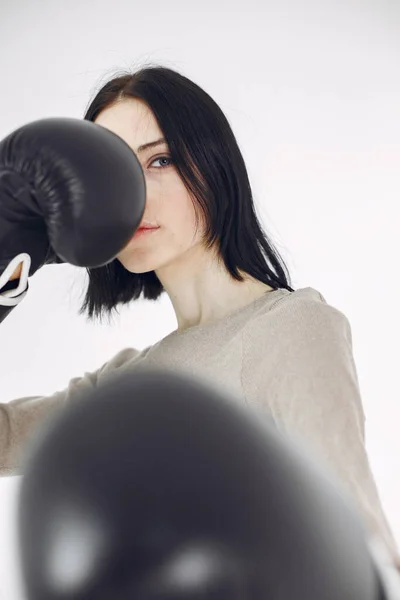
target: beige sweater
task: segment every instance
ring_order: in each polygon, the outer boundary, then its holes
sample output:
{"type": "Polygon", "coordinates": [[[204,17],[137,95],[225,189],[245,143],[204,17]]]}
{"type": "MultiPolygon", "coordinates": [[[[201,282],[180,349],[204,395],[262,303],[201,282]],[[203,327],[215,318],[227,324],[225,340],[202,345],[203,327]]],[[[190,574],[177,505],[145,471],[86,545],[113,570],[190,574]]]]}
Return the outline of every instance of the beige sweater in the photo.
{"type": "Polygon", "coordinates": [[[295,437],[322,463],[353,502],[370,536],[382,542],[395,562],[400,566],[400,554],[384,514],[365,448],[365,419],[352,350],[351,328],[345,315],[328,304],[319,292],[309,287],[292,292],[284,289],[268,292],[260,299],[214,323],[192,327],[181,332],[174,331],[157,343],[141,351],[131,348],[125,348],[96,371],[71,380],[67,388],[48,397],[38,396],[20,398],[0,405],[0,476],[21,475],[23,454],[27,441],[46,417],[75,399],[79,391],[93,388],[97,382],[124,369],[136,370],[144,366],[164,367],[196,376],[234,395],[236,399],[271,420],[281,432],[295,437]]]}

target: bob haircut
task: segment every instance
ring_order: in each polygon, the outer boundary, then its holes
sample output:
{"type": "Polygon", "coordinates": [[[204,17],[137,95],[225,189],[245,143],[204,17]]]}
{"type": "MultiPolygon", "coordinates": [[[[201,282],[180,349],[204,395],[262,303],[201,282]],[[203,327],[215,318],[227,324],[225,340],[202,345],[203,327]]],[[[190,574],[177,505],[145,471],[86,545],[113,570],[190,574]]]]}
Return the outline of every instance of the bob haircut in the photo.
{"type": "MultiPolygon", "coordinates": [[[[170,68],[155,65],[141,68],[135,72],[123,72],[104,85],[90,103],[84,119],[94,122],[101,111],[125,99],[134,98],[145,102],[151,110],[168,144],[172,161],[186,188],[195,199],[194,206],[197,224],[200,210],[206,230],[202,240],[206,249],[212,249],[234,279],[244,281],[238,269],[275,289],[285,288],[292,292],[288,270],[278,252],[263,231],[255,212],[251,188],[244,160],[227,119],[215,101],[203,90],[189,79],[170,68]]],[[[127,304],[143,295],[144,299],[157,300],[165,290],[154,271],[137,274],[129,272],[117,258],[107,265],[96,268],[87,268],[89,283],[79,314],[87,312],[89,320],[109,315],[120,305],[127,304]]]]}

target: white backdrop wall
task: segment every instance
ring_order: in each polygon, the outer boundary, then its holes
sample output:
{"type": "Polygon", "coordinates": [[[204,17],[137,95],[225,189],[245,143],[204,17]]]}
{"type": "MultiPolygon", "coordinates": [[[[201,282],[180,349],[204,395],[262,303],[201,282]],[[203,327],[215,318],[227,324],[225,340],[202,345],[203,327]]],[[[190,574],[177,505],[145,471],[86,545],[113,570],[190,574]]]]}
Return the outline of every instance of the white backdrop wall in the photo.
{"type": "MultiPolygon", "coordinates": [[[[400,544],[400,416],[398,384],[400,323],[399,311],[400,77],[400,4],[389,0],[310,2],[248,0],[244,3],[210,0],[199,3],[182,0],[136,2],[120,0],[106,1],[2,0],[0,11],[1,94],[0,137],[30,121],[55,116],[82,118],[87,104],[99,87],[119,70],[154,62],[177,70],[204,88],[219,104],[232,125],[247,164],[259,217],[289,266],[294,289],[310,286],[319,290],[330,304],[345,313],[351,324],[355,358],[366,416],[367,450],[385,511],[400,544]]],[[[32,277],[28,296],[1,326],[0,362],[1,402],[29,395],[47,395],[66,387],[71,378],[97,368],[124,347],[142,348],[162,338],[176,327],[175,315],[167,295],[157,303],[139,302],[123,309],[110,325],[90,324],[77,314],[87,281],[85,270],[66,265],[47,266],[32,277]]],[[[0,598],[22,599],[15,539],[15,509],[20,477],[0,479],[0,598]]]]}

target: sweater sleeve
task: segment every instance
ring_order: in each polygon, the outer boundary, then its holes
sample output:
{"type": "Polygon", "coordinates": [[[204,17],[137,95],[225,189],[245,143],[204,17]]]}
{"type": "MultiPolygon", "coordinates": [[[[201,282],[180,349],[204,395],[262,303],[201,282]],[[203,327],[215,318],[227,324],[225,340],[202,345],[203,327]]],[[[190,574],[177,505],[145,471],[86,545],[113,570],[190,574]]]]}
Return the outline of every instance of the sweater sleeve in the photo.
{"type": "Polygon", "coordinates": [[[24,454],[29,447],[30,440],[42,426],[47,419],[70,404],[81,398],[81,394],[94,389],[101,378],[117,374],[118,368],[123,366],[129,361],[135,358],[140,354],[139,350],[132,348],[125,348],[118,353],[101,367],[93,372],[86,372],[83,376],[72,378],[65,389],[48,396],[32,396],[15,399],[7,403],[0,403],[0,476],[16,476],[23,475],[24,454]]]}
{"type": "Polygon", "coordinates": [[[295,439],[326,469],[350,499],[372,539],[377,537],[385,546],[396,566],[400,568],[400,553],[384,513],[369,462],[365,446],[365,418],[352,349],[352,339],[349,321],[343,313],[327,304],[321,296],[322,301],[303,298],[287,302],[285,297],[268,313],[258,316],[244,334],[243,379],[245,398],[250,405],[272,417],[277,429],[295,439]]]}

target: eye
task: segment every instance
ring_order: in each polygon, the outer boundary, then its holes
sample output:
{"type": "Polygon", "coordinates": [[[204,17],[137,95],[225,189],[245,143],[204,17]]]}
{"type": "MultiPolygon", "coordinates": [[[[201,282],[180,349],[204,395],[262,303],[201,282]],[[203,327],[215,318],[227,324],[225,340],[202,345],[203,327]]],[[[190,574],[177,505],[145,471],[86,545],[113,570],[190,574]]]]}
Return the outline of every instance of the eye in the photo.
{"type": "MultiPolygon", "coordinates": [[[[152,165],[154,162],[159,161],[165,161],[166,159],[171,165],[172,161],[170,157],[170,156],[161,156],[153,160],[150,164],[152,165]]],[[[165,164],[158,168],[165,168],[169,166],[169,164],[165,165],[165,164]]]]}

